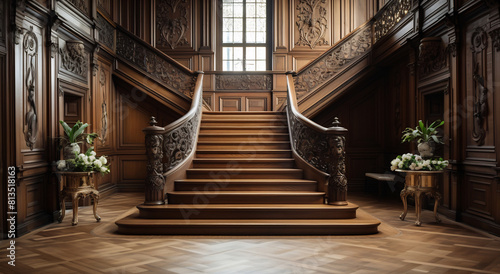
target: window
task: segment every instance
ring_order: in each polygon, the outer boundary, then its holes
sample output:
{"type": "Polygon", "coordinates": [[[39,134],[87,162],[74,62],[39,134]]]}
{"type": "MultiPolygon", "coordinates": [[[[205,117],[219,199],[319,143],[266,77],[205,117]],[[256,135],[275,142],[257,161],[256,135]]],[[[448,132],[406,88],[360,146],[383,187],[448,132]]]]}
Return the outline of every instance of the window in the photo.
{"type": "Polygon", "coordinates": [[[268,45],[270,40],[269,21],[269,9],[267,4],[267,0],[222,0],[222,32],[221,30],[222,59],[221,65],[223,71],[263,71],[269,68],[268,58],[270,48],[268,45]]]}

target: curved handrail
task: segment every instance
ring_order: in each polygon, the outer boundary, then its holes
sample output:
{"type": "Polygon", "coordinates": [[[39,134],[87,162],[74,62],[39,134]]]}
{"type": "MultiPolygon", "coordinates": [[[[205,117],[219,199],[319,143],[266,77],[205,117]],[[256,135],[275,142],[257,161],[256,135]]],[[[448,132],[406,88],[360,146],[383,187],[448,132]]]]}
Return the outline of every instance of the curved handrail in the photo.
{"type": "Polygon", "coordinates": [[[151,117],[150,126],[143,129],[146,136],[145,140],[147,160],[147,172],[145,198],[144,204],[164,204],[164,193],[165,181],[167,172],[173,170],[182,164],[194,153],[201,120],[202,108],[202,94],[203,72],[197,72],[198,74],[194,90],[193,98],[190,110],[183,116],[175,121],[164,127],[158,127],[155,117],[151,117]]]}
{"type": "Polygon", "coordinates": [[[328,204],[337,205],[347,205],[346,197],[347,191],[347,179],[345,175],[345,136],[347,133],[347,129],[340,127],[340,123],[336,117],[333,127],[326,128],[317,124],[301,114],[298,110],[297,101],[293,77],[292,73],[288,73],[287,78],[287,99],[288,97],[287,112],[288,124],[292,150],[297,155],[309,164],[319,170],[329,174],[327,192],[328,204]]]}

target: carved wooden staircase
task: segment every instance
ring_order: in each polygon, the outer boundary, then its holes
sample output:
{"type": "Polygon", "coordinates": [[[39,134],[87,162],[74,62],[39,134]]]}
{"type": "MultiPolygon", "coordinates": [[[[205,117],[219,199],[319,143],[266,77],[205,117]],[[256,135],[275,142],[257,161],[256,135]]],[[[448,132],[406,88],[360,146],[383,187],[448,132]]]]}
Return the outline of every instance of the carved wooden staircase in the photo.
{"type": "Polygon", "coordinates": [[[173,190],[166,193],[168,205],[138,205],[139,213],[118,221],[118,232],[126,234],[168,234],[191,235],[320,235],[343,234],[377,234],[378,220],[368,217],[356,217],[357,205],[350,203],[346,206],[324,205],[325,191],[318,191],[318,185],[316,181],[304,179],[304,172],[296,167],[290,144],[286,117],[283,113],[269,112],[203,112],[196,152],[192,167],[186,170],[186,179],[175,180],[173,190]]]}

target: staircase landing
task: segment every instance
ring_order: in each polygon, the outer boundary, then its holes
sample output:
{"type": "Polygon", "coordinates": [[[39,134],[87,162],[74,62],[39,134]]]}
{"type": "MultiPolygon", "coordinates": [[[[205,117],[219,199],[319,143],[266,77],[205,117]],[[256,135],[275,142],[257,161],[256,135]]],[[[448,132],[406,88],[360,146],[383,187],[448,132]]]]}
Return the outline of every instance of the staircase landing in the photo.
{"type": "Polygon", "coordinates": [[[346,206],[324,205],[324,192],[317,191],[317,182],[305,179],[301,169],[296,168],[290,146],[286,117],[283,113],[269,112],[205,112],[203,114],[196,154],[192,168],[187,170],[185,179],[174,181],[174,191],[166,193],[168,204],[159,206],[138,205],[139,212],[116,222],[119,233],[128,234],[203,235],[332,235],[373,234],[378,232],[379,221],[368,216],[356,217],[357,205],[350,203],[346,206]]]}

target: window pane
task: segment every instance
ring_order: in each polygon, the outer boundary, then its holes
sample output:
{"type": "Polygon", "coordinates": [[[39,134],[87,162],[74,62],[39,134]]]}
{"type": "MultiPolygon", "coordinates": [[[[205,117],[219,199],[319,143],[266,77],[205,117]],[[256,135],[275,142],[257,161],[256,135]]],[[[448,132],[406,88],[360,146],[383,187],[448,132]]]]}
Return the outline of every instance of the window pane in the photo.
{"type": "Polygon", "coordinates": [[[256,6],[255,3],[248,3],[247,1],[246,8],[246,16],[249,17],[255,17],[256,6]]]}
{"type": "Polygon", "coordinates": [[[266,62],[264,61],[257,61],[257,63],[256,70],[258,71],[262,71],[266,70],[266,62]]]}
{"type": "Polygon", "coordinates": [[[243,61],[235,61],[234,64],[233,70],[236,71],[243,71],[243,61]]]}
{"type": "Polygon", "coordinates": [[[258,47],[256,48],[257,54],[256,53],[257,58],[255,59],[261,60],[265,60],[266,58],[266,48],[264,47],[258,47]]]}
{"type": "Polygon", "coordinates": [[[235,43],[242,43],[243,41],[243,32],[234,32],[234,36],[233,41],[235,43]]]}
{"type": "Polygon", "coordinates": [[[266,33],[264,32],[256,32],[256,36],[255,41],[257,43],[265,43],[266,41],[266,33]]]}
{"type": "Polygon", "coordinates": [[[224,61],[223,64],[224,62],[223,67],[223,71],[232,71],[233,69],[232,65],[232,61],[224,61]]]}
{"type": "Polygon", "coordinates": [[[246,70],[249,71],[255,71],[255,61],[247,61],[246,64],[246,70]]]}
{"type": "Polygon", "coordinates": [[[234,31],[243,31],[243,19],[241,19],[235,18],[234,21],[234,31]]]}
{"type": "Polygon", "coordinates": [[[232,48],[230,47],[224,47],[223,50],[223,60],[228,60],[232,59],[233,54],[232,53],[232,48]]]}
{"type": "Polygon", "coordinates": [[[249,60],[255,60],[255,47],[247,47],[246,50],[246,59],[249,60]]]}
{"type": "Polygon", "coordinates": [[[243,17],[243,4],[234,4],[234,17],[243,17]]]}
{"type": "Polygon", "coordinates": [[[223,7],[223,17],[233,17],[233,5],[231,4],[224,4],[223,7]]]}
{"type": "Polygon", "coordinates": [[[257,30],[254,28],[256,27],[255,24],[255,19],[252,18],[248,19],[247,17],[246,24],[246,31],[253,31],[257,30]]]}
{"type": "Polygon", "coordinates": [[[241,47],[234,47],[234,52],[233,59],[236,60],[243,60],[243,48],[241,47]]]}
{"type": "Polygon", "coordinates": [[[233,31],[233,19],[231,18],[224,18],[223,21],[223,31],[233,31]]]}
{"type": "Polygon", "coordinates": [[[264,4],[258,4],[257,7],[257,17],[261,17],[265,18],[266,16],[266,5],[264,4]]]}
{"type": "Polygon", "coordinates": [[[223,37],[223,43],[232,43],[233,41],[232,34],[234,33],[230,32],[224,32],[223,37]]]}
{"type": "Polygon", "coordinates": [[[261,18],[257,19],[257,31],[260,31],[265,32],[266,30],[266,19],[264,18],[261,18]]]}
{"type": "Polygon", "coordinates": [[[255,40],[255,32],[247,32],[246,38],[246,42],[249,43],[253,43],[257,42],[255,40]]]}

